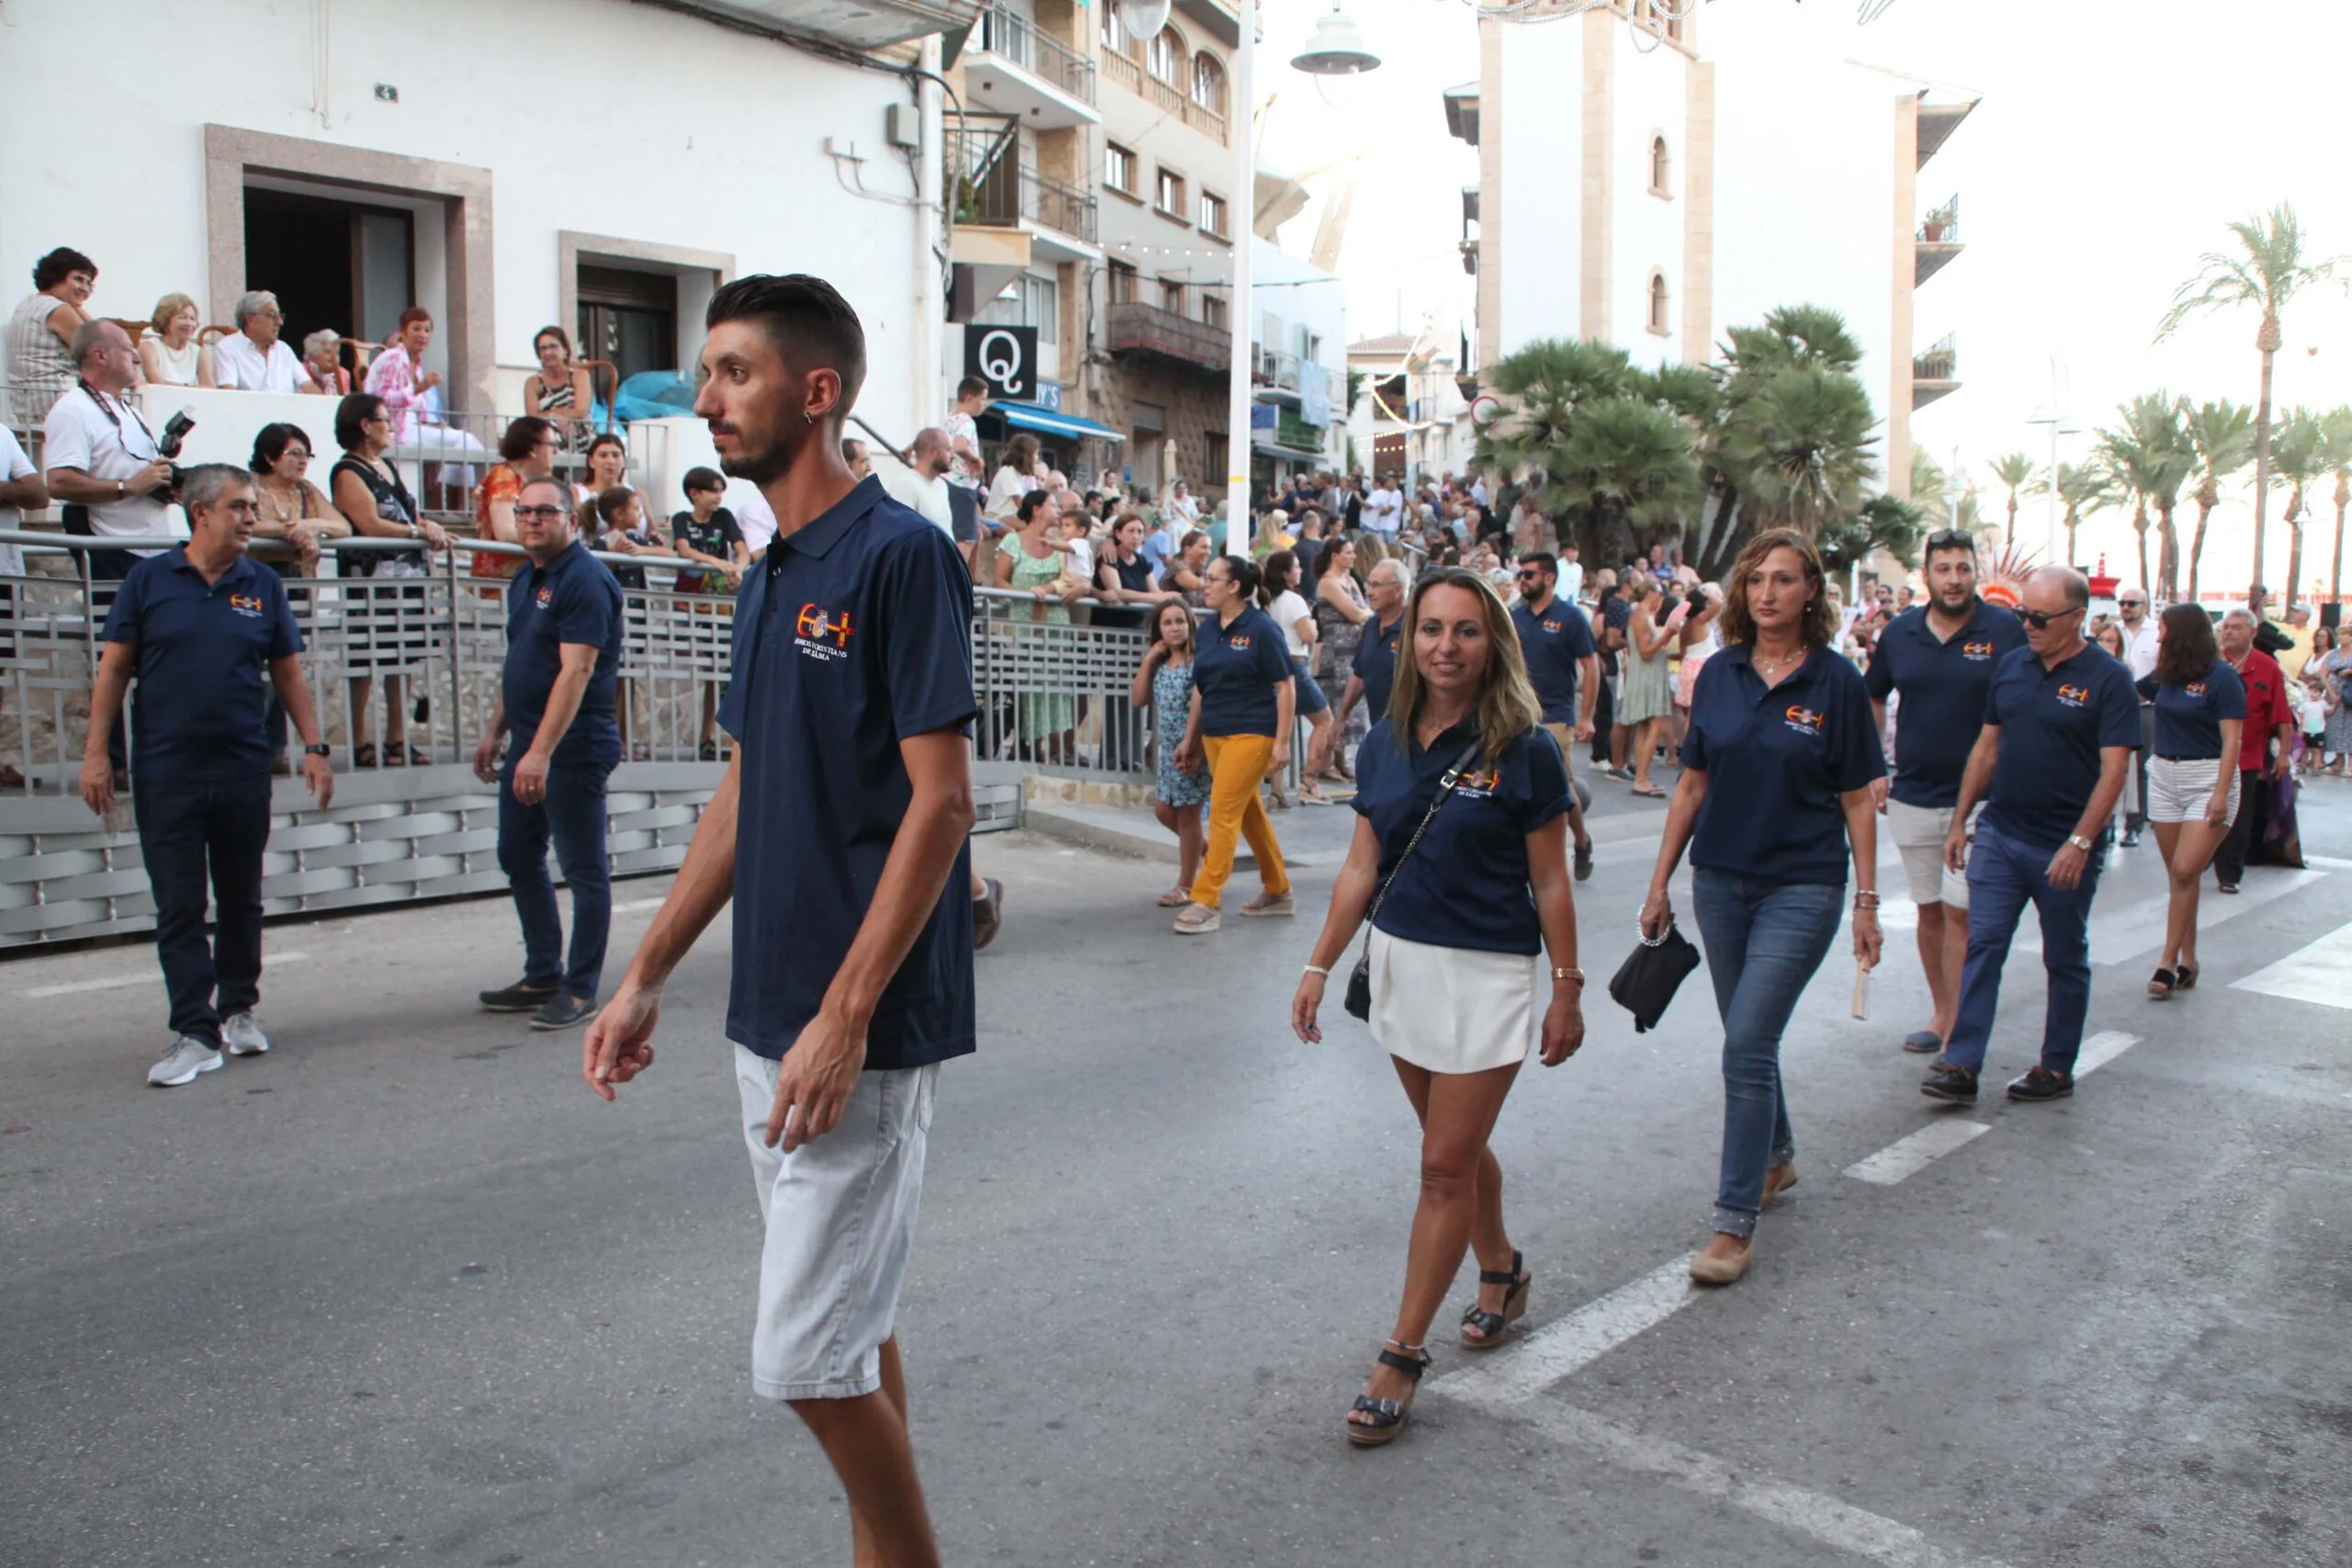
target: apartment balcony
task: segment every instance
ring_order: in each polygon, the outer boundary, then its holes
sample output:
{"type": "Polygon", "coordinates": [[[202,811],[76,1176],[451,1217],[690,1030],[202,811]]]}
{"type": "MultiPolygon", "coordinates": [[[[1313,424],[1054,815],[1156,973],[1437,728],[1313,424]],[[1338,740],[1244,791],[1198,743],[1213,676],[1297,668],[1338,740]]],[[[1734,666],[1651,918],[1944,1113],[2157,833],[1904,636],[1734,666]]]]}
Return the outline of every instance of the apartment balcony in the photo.
{"type": "Polygon", "coordinates": [[[1915,287],[1926,281],[1959,255],[1964,247],[1961,237],[1959,200],[1957,197],[1929,212],[1917,227],[1915,247],[1915,287]]]}
{"type": "Polygon", "coordinates": [[[1300,360],[1295,355],[1255,345],[1252,352],[1252,390],[1271,394],[1278,400],[1287,400],[1295,404],[1299,399],[1301,385],[1300,360]]]}
{"type": "Polygon", "coordinates": [[[1915,411],[1959,390],[1955,336],[1948,335],[1928,349],[1913,356],[1912,406],[1915,411]]]}
{"type": "Polygon", "coordinates": [[[1165,115],[1177,116],[1187,125],[1221,145],[1227,143],[1228,120],[1222,104],[1203,102],[1176,85],[1153,76],[1134,58],[1120,51],[1105,50],[1101,57],[1102,75],[1113,84],[1144,99],[1165,115]]]}
{"type": "Polygon", "coordinates": [[[948,168],[955,173],[955,223],[959,227],[1019,230],[1030,235],[1032,256],[1044,262],[1100,261],[1096,197],[1083,189],[1051,178],[1019,162],[1024,150],[1018,137],[1018,122],[1012,115],[951,115],[947,117],[948,168]]]}
{"type": "Polygon", "coordinates": [[[973,0],[862,0],[854,6],[838,0],[665,0],[670,8],[740,29],[745,26],[862,51],[878,49],[975,24],[979,7],[973,0]]]}
{"type": "Polygon", "coordinates": [[[1976,107],[1975,101],[1961,104],[1932,104],[1924,102],[1924,93],[1917,110],[1917,167],[1924,167],[1976,107]]]}
{"type": "Polygon", "coordinates": [[[1231,332],[1163,308],[1138,301],[1113,301],[1107,310],[1107,347],[1110,353],[1156,359],[1190,368],[1223,375],[1228,373],[1233,348],[1231,332]]]}
{"type": "Polygon", "coordinates": [[[964,59],[964,93],[968,105],[1013,118],[1034,130],[1057,130],[1101,123],[1095,105],[1096,73],[1091,59],[1026,18],[998,4],[985,6],[964,59]]]}

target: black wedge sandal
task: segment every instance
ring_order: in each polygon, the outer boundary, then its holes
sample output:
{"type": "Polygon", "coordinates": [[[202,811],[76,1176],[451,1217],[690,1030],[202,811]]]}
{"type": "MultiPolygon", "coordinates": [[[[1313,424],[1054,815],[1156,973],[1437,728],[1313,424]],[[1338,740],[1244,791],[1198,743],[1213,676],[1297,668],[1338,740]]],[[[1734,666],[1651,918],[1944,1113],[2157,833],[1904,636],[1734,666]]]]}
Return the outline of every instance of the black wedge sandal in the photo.
{"type": "MultiPolygon", "coordinates": [[[[1369,1448],[1390,1444],[1401,1432],[1413,1400],[1409,1397],[1403,1401],[1376,1398],[1367,1393],[1355,1398],[1346,1423],[1348,1439],[1353,1446],[1369,1448]],[[1358,1415],[1369,1416],[1369,1420],[1356,1420],[1358,1415]]],[[[1394,1339],[1386,1341],[1376,1360],[1381,1364],[1406,1374],[1416,1386],[1431,1360],[1424,1346],[1407,1346],[1394,1339]]]]}
{"type": "Polygon", "coordinates": [[[1525,1314],[1532,1276],[1523,1269],[1523,1256],[1515,1249],[1511,1268],[1509,1273],[1481,1269],[1479,1276],[1481,1285],[1494,1284],[1510,1286],[1501,1312],[1484,1311],[1474,1302],[1460,1320],[1464,1330],[1476,1329],[1478,1338],[1465,1332],[1458,1337],[1463,1348],[1473,1350],[1493,1349],[1504,1342],[1504,1334],[1509,1325],[1525,1314]]]}

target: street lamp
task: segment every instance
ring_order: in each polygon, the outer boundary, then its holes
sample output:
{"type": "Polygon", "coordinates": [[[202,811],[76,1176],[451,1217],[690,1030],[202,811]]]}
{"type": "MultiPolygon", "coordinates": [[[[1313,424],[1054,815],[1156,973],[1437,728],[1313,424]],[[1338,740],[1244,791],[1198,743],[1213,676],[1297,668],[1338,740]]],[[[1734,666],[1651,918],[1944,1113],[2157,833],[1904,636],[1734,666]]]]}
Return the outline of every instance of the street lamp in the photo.
{"type": "MultiPolygon", "coordinates": [[[[1238,45],[1233,69],[1229,120],[1235,156],[1231,187],[1242,220],[1240,232],[1233,236],[1232,320],[1233,348],[1229,365],[1226,551],[1247,556],[1254,520],[1250,504],[1252,365],[1256,319],[1250,298],[1250,253],[1255,235],[1254,65],[1257,0],[1245,0],[1239,8],[1238,45]]],[[[1313,75],[1351,75],[1376,69],[1382,62],[1363,43],[1359,30],[1338,0],[1317,22],[1313,36],[1290,61],[1294,69],[1313,75]]],[[[1119,0],[1120,15],[1133,31],[1132,12],[1154,11],[1164,25],[1169,0],[1119,0]]]]}

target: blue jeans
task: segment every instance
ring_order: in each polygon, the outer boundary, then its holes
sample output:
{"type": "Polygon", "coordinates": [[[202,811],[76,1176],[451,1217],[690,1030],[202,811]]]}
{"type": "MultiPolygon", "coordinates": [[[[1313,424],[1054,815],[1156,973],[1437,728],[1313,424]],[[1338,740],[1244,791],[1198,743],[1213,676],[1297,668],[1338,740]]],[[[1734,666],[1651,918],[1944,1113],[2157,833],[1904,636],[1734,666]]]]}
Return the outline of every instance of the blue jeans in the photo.
{"type": "Polygon", "coordinates": [[[1793,1158],[1794,1145],[1780,1070],[1780,1042],[1798,999],[1825,958],[1841,924],[1844,884],[1789,884],[1700,868],[1693,873],[1693,907],[1725,1032],[1722,1061],[1725,1102],[1719,1189],[1712,1229],[1744,1238],[1754,1232],[1769,1169],[1793,1158]]]}
{"type": "Polygon", "coordinates": [[[155,906],[157,951],[166,983],[172,1032],[219,1045],[222,1017],[251,1010],[257,1002],[263,943],[263,863],[270,827],[271,781],[266,773],[250,778],[209,782],[140,776],[130,800],[155,906]],[[208,942],[205,926],[208,889],[216,911],[213,938],[208,942]]]}
{"type": "Polygon", "coordinates": [[[606,844],[606,783],[610,770],[601,767],[550,767],[544,802],[526,806],[514,795],[514,758],[511,754],[501,774],[497,857],[513,892],[526,946],[525,986],[560,986],[564,995],[592,998],[598,995],[610,921],[611,898],[606,844]],[[571,891],[573,927],[568,964],[564,963],[561,919],[545,863],[551,836],[563,877],[571,891]]]}
{"type": "Polygon", "coordinates": [[[1942,1060],[1973,1073],[1982,1069],[1996,1012],[2003,971],[2016,928],[2030,900],[2039,911],[2047,978],[2047,1001],[2041,1064],[2048,1072],[2071,1073],[2080,1047],[2090,994],[2087,925],[2104,852],[2103,842],[2088,857],[2079,884],[2072,890],[2058,889],[2049,883],[2046,871],[2056,847],[2035,845],[2007,835],[1980,818],[1966,869],[1970,894],[1968,944],[1955,1024],[1942,1060]]]}

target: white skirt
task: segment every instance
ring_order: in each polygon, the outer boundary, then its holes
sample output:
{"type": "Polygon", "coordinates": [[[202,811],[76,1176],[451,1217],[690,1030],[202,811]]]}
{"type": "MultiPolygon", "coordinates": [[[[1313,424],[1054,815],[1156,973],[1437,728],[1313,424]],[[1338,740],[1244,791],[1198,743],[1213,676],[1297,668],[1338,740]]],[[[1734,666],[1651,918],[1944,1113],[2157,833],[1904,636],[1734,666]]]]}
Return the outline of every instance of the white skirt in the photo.
{"type": "Polygon", "coordinates": [[[1467,1074],[1519,1064],[1531,1053],[1540,1019],[1536,1000],[1540,957],[1431,945],[1396,939],[1374,928],[1370,937],[1371,1013],[1368,1021],[1374,1042],[1393,1056],[1435,1073],[1467,1074]]]}
{"type": "MultiPolygon", "coordinates": [[[[2204,820],[2207,807],[2223,765],[2220,760],[2173,760],[2153,756],[2147,762],[2149,793],[2148,819],[2154,823],[2173,824],[2204,820]]],[[[2242,775],[2233,766],[2229,772],[2227,821],[2233,824],[2240,808],[2242,775]]]]}

